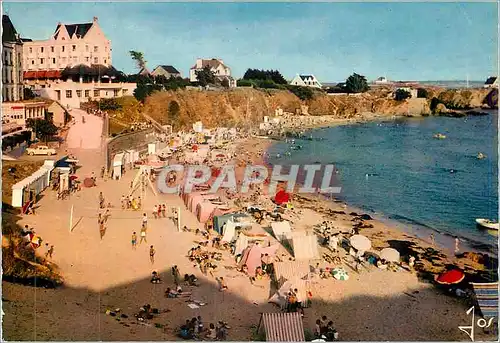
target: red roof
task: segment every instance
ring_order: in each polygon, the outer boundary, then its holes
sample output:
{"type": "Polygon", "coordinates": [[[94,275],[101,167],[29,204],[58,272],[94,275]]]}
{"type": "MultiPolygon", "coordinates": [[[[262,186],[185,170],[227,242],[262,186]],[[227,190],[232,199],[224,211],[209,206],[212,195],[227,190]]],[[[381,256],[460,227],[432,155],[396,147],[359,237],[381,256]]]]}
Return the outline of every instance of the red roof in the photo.
{"type": "Polygon", "coordinates": [[[31,79],[56,79],[61,78],[61,71],[57,70],[42,70],[38,71],[25,71],[23,75],[23,78],[28,80],[31,79]]]}

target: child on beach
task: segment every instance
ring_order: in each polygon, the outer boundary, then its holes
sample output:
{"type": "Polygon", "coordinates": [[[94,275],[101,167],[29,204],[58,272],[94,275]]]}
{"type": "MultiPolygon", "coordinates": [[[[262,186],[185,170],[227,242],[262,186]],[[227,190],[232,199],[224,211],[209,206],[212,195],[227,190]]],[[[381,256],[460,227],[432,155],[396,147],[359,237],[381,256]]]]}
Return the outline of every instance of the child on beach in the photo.
{"type": "Polygon", "coordinates": [[[139,243],[140,244],[144,241],[146,243],[147,243],[146,236],[146,232],[144,228],[140,230],[142,231],[141,232],[140,237],[141,237],[139,243]]]}
{"type": "Polygon", "coordinates": [[[150,247],[150,260],[153,265],[154,263],[155,250],[152,244],[150,247]]]}
{"type": "Polygon", "coordinates": [[[159,206],[158,204],[157,213],[158,219],[161,217],[162,207],[161,203],[159,206]]]}
{"type": "Polygon", "coordinates": [[[142,228],[145,229],[147,228],[147,221],[148,221],[146,213],[143,213],[142,224],[142,228]]]}
{"type": "Polygon", "coordinates": [[[223,278],[224,277],[220,277],[219,279],[220,287],[220,291],[224,291],[228,289],[228,287],[223,278]]]}
{"type": "Polygon", "coordinates": [[[137,237],[136,232],[133,232],[131,241],[132,245],[132,248],[135,249],[136,249],[137,241],[137,237]]]}
{"type": "Polygon", "coordinates": [[[163,204],[161,210],[162,215],[165,219],[166,217],[166,206],[167,205],[163,204]]]}
{"type": "Polygon", "coordinates": [[[156,205],[154,205],[153,214],[153,216],[155,219],[159,218],[157,216],[158,210],[158,206],[156,205]]]}
{"type": "Polygon", "coordinates": [[[47,253],[49,258],[52,258],[52,255],[54,251],[54,247],[55,246],[51,245],[47,253]]]}
{"type": "Polygon", "coordinates": [[[126,208],[126,200],[125,195],[122,195],[121,200],[121,208],[124,209],[126,208]]]}

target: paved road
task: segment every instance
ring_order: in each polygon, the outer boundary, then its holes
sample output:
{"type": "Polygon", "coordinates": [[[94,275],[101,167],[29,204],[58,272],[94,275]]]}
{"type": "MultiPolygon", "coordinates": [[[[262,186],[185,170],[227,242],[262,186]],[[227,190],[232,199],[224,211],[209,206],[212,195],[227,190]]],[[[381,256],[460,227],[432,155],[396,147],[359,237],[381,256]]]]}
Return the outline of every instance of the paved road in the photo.
{"type": "Polygon", "coordinates": [[[72,109],[71,114],[75,119],[76,123],[70,128],[66,141],[68,149],[72,149],[97,150],[101,149],[103,125],[103,118],[96,116],[87,114],[85,111],[78,109],[72,109]],[[85,118],[85,123],[83,122],[83,118],[85,118]]]}

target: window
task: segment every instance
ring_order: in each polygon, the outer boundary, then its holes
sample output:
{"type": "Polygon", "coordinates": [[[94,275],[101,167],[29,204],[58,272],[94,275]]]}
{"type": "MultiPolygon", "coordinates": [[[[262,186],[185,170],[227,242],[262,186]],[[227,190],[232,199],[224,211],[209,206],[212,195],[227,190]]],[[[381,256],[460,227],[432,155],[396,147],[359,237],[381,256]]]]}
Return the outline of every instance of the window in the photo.
{"type": "Polygon", "coordinates": [[[76,51],[76,45],[72,45],[72,51],[76,51]]]}
{"type": "Polygon", "coordinates": [[[94,59],[94,63],[97,64],[98,62],[98,57],[95,57],[94,59]]]}
{"type": "Polygon", "coordinates": [[[31,60],[31,64],[34,65],[35,64],[35,60],[31,60]]]}
{"type": "Polygon", "coordinates": [[[82,94],[82,91],[80,90],[76,90],[77,97],[80,98],[81,98],[82,94]]]}
{"type": "Polygon", "coordinates": [[[91,97],[90,96],[90,90],[85,90],[85,94],[84,92],[85,96],[85,98],[91,97]]]}
{"type": "Polygon", "coordinates": [[[56,59],[54,58],[52,58],[52,63],[55,64],[56,63],[56,59]]]}
{"type": "Polygon", "coordinates": [[[89,62],[90,60],[90,58],[88,57],[86,57],[86,62],[89,62]]]}
{"type": "Polygon", "coordinates": [[[98,46],[94,46],[94,52],[98,52],[98,46]]]}
{"type": "Polygon", "coordinates": [[[29,53],[32,53],[33,51],[31,47],[29,49],[29,53]]]}
{"type": "Polygon", "coordinates": [[[40,58],[40,64],[44,64],[44,58],[40,58]]]}
{"type": "Polygon", "coordinates": [[[60,90],[56,90],[56,92],[57,100],[60,101],[61,99],[61,91],[60,90]]]}
{"type": "Polygon", "coordinates": [[[119,95],[119,90],[114,90],[114,97],[118,97],[119,95]]]}
{"type": "Polygon", "coordinates": [[[104,64],[108,63],[107,62],[106,58],[105,60],[104,58],[104,64]]]}
{"type": "Polygon", "coordinates": [[[62,46],[61,49],[62,52],[66,51],[65,50],[65,46],[62,46]]]}
{"type": "Polygon", "coordinates": [[[87,44],[85,47],[85,51],[88,52],[89,51],[89,47],[87,44]]]}
{"type": "Polygon", "coordinates": [[[44,51],[44,47],[40,47],[42,48],[40,50],[42,54],[44,51]]]}
{"type": "Polygon", "coordinates": [[[66,98],[72,98],[72,90],[66,90],[66,98]]]}
{"type": "Polygon", "coordinates": [[[54,48],[55,47],[51,46],[51,52],[54,52],[54,48]]]}
{"type": "Polygon", "coordinates": [[[98,90],[94,90],[93,94],[94,92],[94,97],[99,97],[100,95],[100,91],[98,90]]]}

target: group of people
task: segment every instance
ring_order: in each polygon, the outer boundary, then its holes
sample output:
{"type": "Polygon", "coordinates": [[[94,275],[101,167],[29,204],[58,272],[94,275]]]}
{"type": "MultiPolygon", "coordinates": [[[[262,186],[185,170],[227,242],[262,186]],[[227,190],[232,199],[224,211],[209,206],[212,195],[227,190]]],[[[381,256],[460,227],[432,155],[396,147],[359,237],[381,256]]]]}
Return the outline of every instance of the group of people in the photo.
{"type": "Polygon", "coordinates": [[[166,218],[166,205],[164,204],[160,204],[158,205],[154,205],[153,212],[153,217],[156,219],[163,218],[161,217],[166,218]]]}
{"type": "Polygon", "coordinates": [[[136,198],[129,196],[122,195],[121,200],[121,208],[123,209],[127,209],[140,210],[142,207],[142,201],[141,197],[136,198]]]}
{"type": "Polygon", "coordinates": [[[286,303],[286,311],[289,312],[299,312],[303,317],[304,313],[302,299],[301,299],[297,288],[293,288],[295,289],[290,289],[288,293],[287,292],[286,303]]]}
{"type": "Polygon", "coordinates": [[[191,319],[192,320],[187,319],[184,325],[180,326],[180,337],[184,339],[198,339],[203,337],[209,340],[225,340],[227,336],[227,331],[229,327],[223,321],[219,321],[216,325],[211,322],[206,329],[200,315],[191,319]]]}
{"type": "Polygon", "coordinates": [[[205,276],[208,272],[213,278],[215,274],[213,274],[217,267],[216,261],[220,261],[222,258],[222,253],[216,252],[204,251],[200,245],[196,247],[191,248],[188,252],[188,257],[190,261],[195,263],[200,269],[205,276]]]}
{"type": "Polygon", "coordinates": [[[337,331],[334,327],[334,325],[333,321],[328,321],[327,317],[322,315],[321,319],[317,319],[316,321],[314,333],[315,337],[324,341],[334,341],[338,340],[338,336],[339,336],[337,331]]]}

